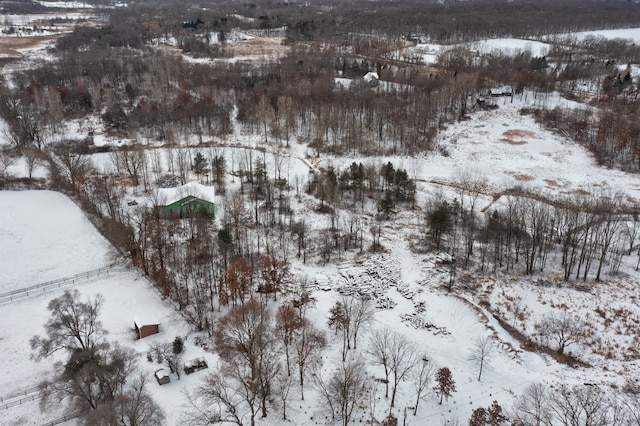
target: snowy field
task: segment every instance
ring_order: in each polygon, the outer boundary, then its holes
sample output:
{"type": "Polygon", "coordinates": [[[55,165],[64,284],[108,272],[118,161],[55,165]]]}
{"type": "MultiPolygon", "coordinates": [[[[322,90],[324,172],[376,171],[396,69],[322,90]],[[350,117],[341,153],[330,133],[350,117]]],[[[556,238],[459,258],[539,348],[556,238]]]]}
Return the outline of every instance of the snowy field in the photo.
{"type": "Polygon", "coordinates": [[[1,191],[0,196],[0,209],[2,217],[0,221],[0,259],[2,259],[2,274],[0,278],[0,293],[7,292],[60,278],[103,267],[113,262],[114,251],[72,201],[62,194],[49,191],[35,191],[23,192],[1,191]]]}
{"type": "Polygon", "coordinates": [[[628,28],[624,29],[616,29],[600,30],[571,33],[571,36],[575,36],[579,39],[583,39],[589,36],[596,37],[602,37],[609,40],[614,39],[627,39],[631,40],[636,44],[640,43],[640,28],[628,28]]]}

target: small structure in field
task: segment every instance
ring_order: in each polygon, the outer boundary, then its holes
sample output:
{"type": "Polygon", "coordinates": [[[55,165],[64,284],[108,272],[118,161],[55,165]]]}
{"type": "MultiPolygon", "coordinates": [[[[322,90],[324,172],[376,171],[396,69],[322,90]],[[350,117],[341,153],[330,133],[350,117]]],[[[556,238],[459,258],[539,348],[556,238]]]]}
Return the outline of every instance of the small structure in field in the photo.
{"type": "Polygon", "coordinates": [[[200,357],[188,361],[184,363],[184,372],[188,375],[197,371],[208,368],[208,365],[204,357],[200,357]]]}
{"type": "Polygon", "coordinates": [[[172,218],[187,218],[199,213],[211,218],[215,218],[215,191],[213,186],[206,186],[193,181],[186,184],[175,188],[161,188],[156,190],[156,208],[161,218],[165,219],[172,218]]]}
{"type": "Polygon", "coordinates": [[[159,333],[159,321],[154,317],[150,315],[144,316],[134,316],[134,326],[139,338],[141,339],[148,336],[159,333]]]}
{"type": "Polygon", "coordinates": [[[362,79],[372,87],[376,87],[380,84],[380,79],[378,74],[374,72],[368,72],[362,79]]]}
{"type": "Polygon", "coordinates": [[[170,375],[168,371],[164,368],[155,371],[154,375],[159,385],[163,385],[169,383],[170,383],[170,375]]]}
{"type": "Polygon", "coordinates": [[[500,87],[496,87],[489,89],[488,93],[490,97],[512,97],[513,95],[513,91],[511,86],[502,86],[500,87]]]}

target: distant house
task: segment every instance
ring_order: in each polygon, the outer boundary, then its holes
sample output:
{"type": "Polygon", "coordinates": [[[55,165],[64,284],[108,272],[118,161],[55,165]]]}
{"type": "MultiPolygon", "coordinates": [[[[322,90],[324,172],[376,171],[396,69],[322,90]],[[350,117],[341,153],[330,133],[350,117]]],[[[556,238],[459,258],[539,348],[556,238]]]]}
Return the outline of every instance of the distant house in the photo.
{"type": "Polygon", "coordinates": [[[146,316],[134,316],[134,323],[135,329],[140,339],[155,334],[159,333],[159,321],[153,316],[148,315],[146,316]]]}
{"type": "Polygon", "coordinates": [[[197,212],[202,213],[211,218],[215,218],[215,192],[214,187],[200,184],[196,182],[190,182],[177,188],[163,188],[156,190],[156,206],[161,218],[183,218],[190,217],[197,212]]]}

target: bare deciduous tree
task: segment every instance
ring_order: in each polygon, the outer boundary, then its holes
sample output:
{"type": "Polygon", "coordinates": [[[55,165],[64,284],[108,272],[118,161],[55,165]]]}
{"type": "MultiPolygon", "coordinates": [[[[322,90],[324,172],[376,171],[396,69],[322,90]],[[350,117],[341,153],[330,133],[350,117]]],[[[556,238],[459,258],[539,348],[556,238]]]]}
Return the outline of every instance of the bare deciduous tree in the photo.
{"type": "Polygon", "coordinates": [[[227,364],[231,373],[236,374],[237,380],[250,382],[250,389],[255,392],[259,402],[263,417],[267,416],[267,403],[272,394],[272,382],[280,371],[279,357],[276,350],[275,339],[271,315],[267,307],[261,304],[256,299],[252,299],[247,302],[234,308],[230,312],[219,319],[215,334],[215,339],[219,354],[223,362],[227,364]]]}
{"type": "Polygon", "coordinates": [[[391,342],[391,346],[389,354],[389,368],[393,375],[393,386],[390,407],[395,407],[395,399],[399,383],[406,378],[408,374],[413,368],[417,360],[417,351],[415,345],[404,336],[398,333],[394,334],[391,342]]]}
{"type": "Polygon", "coordinates": [[[400,381],[404,380],[414,366],[417,359],[417,352],[416,348],[405,336],[393,331],[387,327],[373,331],[370,340],[369,353],[375,362],[383,366],[385,374],[385,398],[388,397],[390,378],[393,377],[392,386],[392,394],[390,403],[390,407],[395,407],[395,398],[400,381]]]}
{"type": "Polygon", "coordinates": [[[348,296],[341,296],[331,309],[328,323],[329,327],[342,332],[343,342],[342,355],[343,361],[346,360],[347,352],[351,347],[351,343],[353,340],[353,348],[357,349],[357,337],[360,330],[364,325],[370,323],[374,317],[375,311],[371,303],[363,298],[348,296]]]}
{"type": "Polygon", "coordinates": [[[370,337],[369,342],[368,353],[376,364],[382,365],[385,375],[384,379],[385,387],[385,398],[388,398],[389,388],[389,377],[391,373],[389,364],[390,362],[390,354],[391,342],[393,334],[392,330],[388,327],[383,327],[373,331],[370,337]]]}
{"type": "Polygon", "coordinates": [[[180,379],[180,370],[182,363],[182,354],[174,352],[174,347],[172,342],[156,342],[150,346],[150,351],[155,354],[156,359],[164,361],[171,372],[177,374],[178,379],[180,379]]]}
{"type": "Polygon", "coordinates": [[[164,424],[164,414],[159,406],[151,397],[146,389],[147,378],[142,374],[131,383],[126,390],[122,391],[114,403],[120,426],[154,426],[164,424]]]}
{"type": "Polygon", "coordinates": [[[276,315],[276,332],[284,348],[286,361],[287,376],[291,376],[290,349],[294,343],[296,334],[302,326],[302,322],[296,309],[291,304],[285,303],[278,308],[276,315]]]}
{"type": "Polygon", "coordinates": [[[125,147],[119,150],[113,151],[110,153],[111,159],[119,173],[123,171],[131,178],[133,186],[137,187],[139,184],[139,177],[146,160],[143,149],[140,145],[137,144],[129,147],[125,147]]]}
{"type": "Polygon", "coordinates": [[[326,345],[326,338],[324,332],[316,327],[309,321],[305,318],[303,319],[301,327],[295,343],[295,356],[298,367],[299,379],[302,400],[304,400],[304,381],[306,373],[309,367],[314,367],[321,363],[321,354],[326,345]]]}
{"type": "Polygon", "coordinates": [[[545,316],[540,323],[540,335],[545,339],[555,342],[556,346],[556,350],[558,354],[562,355],[566,347],[575,344],[582,342],[588,337],[588,326],[581,321],[572,317],[566,312],[559,316],[552,314],[545,316]]]}
{"type": "Polygon", "coordinates": [[[255,414],[257,413],[256,394],[248,387],[238,382],[223,371],[207,375],[201,385],[193,393],[187,393],[187,398],[190,408],[183,414],[183,420],[190,425],[208,425],[218,423],[229,423],[241,426],[245,424],[245,419],[249,417],[251,425],[255,424],[255,414]]]}
{"type": "Polygon", "coordinates": [[[33,357],[37,360],[43,359],[60,350],[66,350],[70,352],[84,350],[90,350],[104,342],[103,338],[106,333],[98,319],[105,299],[100,295],[96,295],[93,299],[87,299],[84,303],[80,299],[80,294],[78,290],[66,290],[63,295],[50,301],[47,307],[52,315],[45,325],[46,337],[34,336],[30,341],[31,347],[34,352],[33,357]]]}
{"type": "Polygon", "coordinates": [[[580,386],[572,388],[565,385],[551,395],[550,409],[554,413],[557,420],[560,424],[575,426],[598,426],[611,424],[609,420],[609,412],[611,405],[605,397],[604,392],[595,386],[580,386]]]}
{"type": "Polygon", "coordinates": [[[513,419],[526,426],[550,426],[553,424],[549,406],[549,391],[545,386],[539,383],[531,383],[524,391],[517,400],[513,409],[513,419]]]}
{"type": "Polygon", "coordinates": [[[333,418],[339,417],[343,426],[348,426],[355,409],[360,403],[367,388],[366,377],[366,369],[364,363],[358,359],[345,361],[336,369],[330,377],[326,378],[317,372],[314,376],[314,380],[317,388],[322,398],[328,405],[332,413],[333,418]]]}
{"type": "Polygon", "coordinates": [[[361,297],[351,298],[350,303],[346,304],[351,312],[350,316],[352,324],[352,332],[353,348],[357,350],[357,337],[362,328],[372,322],[375,316],[375,308],[369,300],[361,297]]]}
{"type": "Polygon", "coordinates": [[[1,149],[0,152],[0,179],[6,179],[9,175],[8,171],[9,167],[13,165],[16,159],[9,150],[1,149]]]}
{"type": "Polygon", "coordinates": [[[421,361],[414,376],[414,389],[416,393],[416,401],[414,405],[413,415],[417,415],[418,406],[420,401],[425,397],[433,379],[437,368],[436,363],[430,362],[426,354],[423,354],[421,361]]]}
{"type": "Polygon", "coordinates": [[[478,369],[478,381],[480,381],[485,364],[491,356],[495,349],[495,343],[491,337],[492,336],[483,336],[475,339],[474,342],[471,357],[470,355],[470,360],[475,363],[478,369]]]}

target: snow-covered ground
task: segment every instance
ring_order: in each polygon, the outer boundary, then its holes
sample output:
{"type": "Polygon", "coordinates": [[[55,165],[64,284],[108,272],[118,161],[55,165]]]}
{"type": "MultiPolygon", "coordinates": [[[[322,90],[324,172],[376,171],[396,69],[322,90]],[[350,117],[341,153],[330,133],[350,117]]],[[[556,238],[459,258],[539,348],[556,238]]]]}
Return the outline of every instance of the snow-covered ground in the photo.
{"type": "Polygon", "coordinates": [[[49,191],[36,191],[22,192],[0,191],[2,218],[0,222],[0,257],[2,265],[2,273],[0,277],[0,293],[11,291],[56,279],[103,267],[113,262],[113,250],[109,245],[72,201],[62,194],[49,191]]]}
{"type": "Polygon", "coordinates": [[[512,38],[502,38],[498,39],[488,39],[468,44],[469,48],[483,54],[493,54],[498,53],[507,56],[512,55],[514,56],[522,52],[530,52],[533,57],[544,56],[552,46],[548,44],[536,41],[512,38]]]}
{"type": "Polygon", "coordinates": [[[571,36],[575,36],[579,39],[583,39],[587,37],[602,37],[609,40],[614,39],[627,39],[631,40],[636,44],[640,43],[640,28],[626,28],[624,29],[617,29],[597,30],[571,33],[571,36]]]}
{"type": "MultiPolygon", "coordinates": [[[[392,310],[380,310],[377,320],[378,326],[385,324],[404,334],[429,355],[430,362],[450,367],[460,390],[442,407],[434,400],[424,404],[416,418],[409,418],[407,424],[420,425],[456,416],[465,419],[473,407],[489,405],[498,396],[507,395],[530,382],[558,374],[562,367],[546,363],[537,355],[515,353],[508,349],[511,338],[502,332],[499,337],[506,344],[490,364],[500,368],[488,368],[482,383],[475,381],[475,370],[468,358],[474,337],[490,334],[483,319],[467,303],[436,290],[438,282],[428,279],[437,275],[435,258],[426,263],[399,245],[389,256],[374,257],[363,265],[320,269],[335,282],[343,282],[348,274],[343,268],[350,268],[353,273],[378,266],[386,270],[396,271],[394,285],[386,288],[386,295],[396,305],[392,310]],[[432,329],[417,328],[408,321],[397,320],[404,315],[419,315],[424,322],[434,325],[432,329]],[[426,310],[416,314],[416,304],[424,303],[426,310]]],[[[3,272],[2,291],[12,290],[24,283],[68,276],[112,261],[109,245],[91,226],[77,206],[61,194],[45,191],[0,192],[0,213],[3,272]]],[[[147,361],[145,356],[149,343],[156,341],[171,341],[176,335],[187,336],[190,331],[173,309],[163,301],[148,281],[134,272],[117,269],[107,275],[65,288],[78,288],[84,298],[100,293],[106,298],[101,318],[111,340],[132,348],[139,353],[139,368],[151,376],[157,365],[147,361]],[[134,315],[152,314],[160,320],[162,333],[136,342],[132,329],[134,315]]],[[[0,372],[1,399],[33,388],[49,373],[53,359],[36,363],[30,359],[29,338],[43,332],[42,326],[48,318],[47,302],[63,292],[62,288],[2,306],[4,320],[0,324],[0,364],[13,366],[0,372]]],[[[151,380],[148,386],[157,402],[166,410],[168,424],[180,424],[183,403],[181,389],[195,387],[203,373],[185,376],[161,387],[151,380]]],[[[51,410],[41,414],[37,409],[37,400],[4,410],[12,420],[5,424],[38,424],[60,417],[61,411],[51,410]]],[[[296,424],[312,424],[310,412],[320,419],[324,413],[316,396],[310,390],[307,400],[291,403],[290,416],[296,424]]],[[[325,323],[330,308],[338,297],[338,292],[316,292],[318,308],[310,313],[312,320],[318,324],[325,323]]],[[[215,368],[217,359],[196,346],[188,338],[185,359],[206,355],[211,368],[215,368]]],[[[409,385],[400,387],[398,411],[411,403],[412,396],[409,385]]],[[[326,353],[327,369],[338,359],[339,345],[334,343],[326,353]]],[[[387,404],[382,397],[382,384],[374,392],[381,414],[387,404]]],[[[274,424],[275,415],[260,424],[274,424]]],[[[296,265],[302,272],[304,265],[296,265]]]]}
{"type": "MultiPolygon", "coordinates": [[[[621,360],[603,361],[579,347],[575,350],[597,366],[592,369],[574,369],[558,364],[547,356],[520,351],[518,342],[501,328],[491,316],[471,299],[467,300],[445,293],[440,286],[449,276],[435,254],[416,254],[409,249],[409,239],[422,229],[420,213],[401,213],[396,221],[385,222],[382,243],[389,253],[382,255],[362,255],[357,263],[348,261],[325,266],[294,261],[291,269],[300,276],[317,277],[338,287],[355,285],[359,291],[379,290],[392,309],[379,309],[375,326],[388,325],[417,344],[433,363],[451,368],[459,390],[441,406],[434,397],[422,405],[416,417],[408,416],[407,425],[432,425],[455,419],[465,422],[473,409],[498,400],[505,408],[529,382],[581,383],[586,380],[621,385],[626,375],[639,373],[638,363],[621,360]],[[477,369],[469,359],[474,338],[492,334],[499,343],[499,351],[492,357],[480,383],[477,379],[477,369]],[[611,369],[601,368],[609,361],[611,369]]],[[[553,94],[535,96],[530,92],[510,98],[497,98],[497,110],[473,112],[468,120],[450,125],[439,135],[439,152],[415,158],[401,157],[373,158],[324,156],[312,159],[305,145],[294,144],[281,155],[263,154],[269,170],[273,170],[279,158],[289,180],[307,178],[309,170],[331,165],[341,170],[355,160],[379,165],[388,161],[417,178],[419,205],[434,194],[456,195],[448,186],[464,173],[486,177],[494,194],[518,185],[549,196],[568,194],[575,191],[607,191],[624,193],[631,202],[640,198],[640,178],[636,175],[600,168],[583,148],[537,125],[531,116],[518,113],[524,106],[550,105],[578,108],[584,107],[553,94]]],[[[115,258],[113,250],[72,201],[60,194],[47,191],[0,192],[0,293],[110,265],[115,258]]],[[[137,273],[116,268],[107,275],[65,287],[78,289],[85,298],[99,293],[106,297],[102,320],[110,338],[139,352],[139,368],[150,376],[158,366],[145,360],[149,343],[172,340],[176,335],[187,336],[187,350],[184,359],[206,356],[211,370],[217,367],[216,357],[196,346],[184,321],[147,281],[137,273]],[[137,341],[133,334],[133,315],[152,314],[161,320],[161,334],[137,341]]],[[[3,319],[0,323],[0,365],[12,367],[0,370],[0,398],[12,397],[34,387],[50,371],[53,360],[36,363],[30,359],[29,338],[43,332],[42,326],[48,318],[47,302],[64,291],[58,289],[0,306],[3,319]]],[[[534,315],[520,326],[533,334],[535,321],[558,301],[567,300],[576,312],[593,312],[598,303],[613,307],[622,316],[637,317],[637,302],[618,299],[620,288],[633,295],[639,278],[628,264],[621,279],[612,280],[613,286],[594,288],[596,296],[566,288],[537,287],[527,280],[505,283],[493,278],[478,283],[493,305],[508,312],[507,300],[521,299],[534,315]]],[[[157,402],[164,408],[169,425],[180,425],[184,399],[182,389],[195,387],[205,372],[200,372],[160,387],[152,379],[148,386],[157,402]]],[[[61,410],[38,412],[37,400],[0,411],[0,425],[41,424],[61,416],[61,410]]],[[[290,424],[305,425],[321,423],[326,413],[317,395],[311,389],[303,402],[293,395],[289,410],[290,424]]],[[[230,170],[240,170],[242,162],[254,161],[260,153],[248,160],[245,148],[233,146],[260,147],[262,137],[242,135],[237,129],[219,152],[225,156],[230,170]]],[[[317,308],[308,313],[315,324],[324,327],[330,308],[340,295],[337,291],[316,291],[317,308]]],[[[594,315],[593,324],[603,335],[602,345],[632,345],[622,336],[617,336],[594,315]]],[[[404,408],[414,403],[411,386],[406,383],[400,385],[396,414],[402,419],[404,408]]],[[[334,339],[324,356],[327,371],[340,360],[339,342],[334,339]]],[[[376,384],[373,393],[378,419],[389,405],[382,396],[383,384],[376,384]]],[[[312,229],[327,218],[312,214],[303,203],[294,201],[294,207],[309,220],[312,229]]],[[[501,40],[488,47],[543,49],[543,45],[501,40]]],[[[113,168],[108,153],[92,157],[101,172],[113,168]]],[[[8,172],[24,177],[24,163],[17,162],[8,172]]],[[[169,170],[167,151],[159,150],[163,170],[169,170]]],[[[272,413],[261,425],[279,424],[277,413],[272,413]]],[[[99,145],[118,143],[98,134],[99,145]]],[[[372,377],[383,377],[379,368],[369,366],[372,377]]],[[[490,206],[492,198],[481,199],[480,210],[490,206]]],[[[82,133],[82,124],[73,123],[74,132],[82,133]]],[[[357,420],[365,422],[367,413],[363,411],[357,420]]],[[[202,148],[186,148],[193,154],[202,148]]],[[[358,354],[367,356],[362,346],[358,354]]],[[[616,318],[622,328],[624,319],[616,318]]]]}
{"type": "MultiPolygon", "coordinates": [[[[25,391],[33,390],[50,372],[56,357],[37,362],[30,359],[31,351],[29,341],[34,335],[44,335],[43,326],[49,317],[47,306],[50,300],[61,295],[65,289],[78,289],[84,299],[101,293],[105,299],[101,320],[108,333],[108,340],[130,348],[138,353],[138,368],[149,376],[149,387],[158,403],[165,408],[168,424],[179,424],[181,389],[186,386],[194,386],[204,373],[185,375],[178,381],[176,376],[172,375],[173,382],[160,388],[153,378],[153,372],[160,366],[145,359],[148,348],[151,343],[173,341],[176,336],[186,337],[185,360],[205,356],[213,367],[216,358],[194,345],[188,327],[172,307],[163,300],[147,279],[134,272],[116,266],[109,274],[78,283],[67,283],[61,288],[35,294],[17,301],[0,305],[3,319],[0,323],[0,365],[5,366],[0,371],[0,425],[37,425],[62,417],[62,410],[54,408],[40,413],[37,399],[7,409],[3,406],[24,397],[25,391]],[[151,315],[160,321],[160,333],[141,340],[135,340],[133,317],[151,315]]],[[[92,226],[78,207],[62,194],[48,191],[0,191],[0,262],[2,269],[0,294],[50,279],[66,277],[113,262],[112,247],[92,226]]]]}

